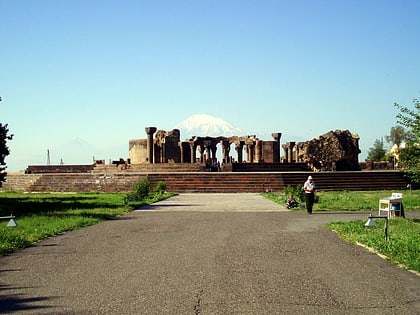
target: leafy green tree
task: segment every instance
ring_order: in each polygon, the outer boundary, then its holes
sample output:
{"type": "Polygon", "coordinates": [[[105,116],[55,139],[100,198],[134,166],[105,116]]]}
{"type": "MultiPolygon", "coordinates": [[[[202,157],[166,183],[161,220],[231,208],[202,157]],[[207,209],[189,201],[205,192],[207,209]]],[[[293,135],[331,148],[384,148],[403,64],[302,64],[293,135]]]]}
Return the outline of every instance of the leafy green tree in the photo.
{"type": "Polygon", "coordinates": [[[396,103],[393,105],[401,111],[397,116],[397,122],[401,125],[409,129],[411,133],[409,139],[406,143],[405,147],[401,150],[400,155],[400,159],[401,163],[406,170],[412,181],[416,183],[420,183],[420,101],[414,98],[413,102],[414,108],[412,109],[409,108],[396,103]]]}
{"type": "Polygon", "coordinates": [[[401,144],[402,143],[412,138],[411,133],[408,131],[403,127],[399,125],[391,128],[390,133],[389,135],[385,137],[386,141],[395,145],[399,148],[401,144]]]}
{"type": "MultiPolygon", "coordinates": [[[[10,153],[7,143],[8,140],[12,140],[13,136],[9,134],[8,124],[4,124],[4,125],[0,123],[0,187],[2,182],[4,182],[6,175],[6,164],[5,159],[10,153]]],[[[1,102],[1,98],[0,96],[0,100],[1,102]]]]}
{"type": "Polygon", "coordinates": [[[368,155],[366,160],[369,161],[381,161],[385,160],[386,151],[383,146],[383,141],[379,139],[376,139],[374,143],[372,148],[369,149],[368,155]]]}
{"type": "Polygon", "coordinates": [[[413,141],[420,142],[420,101],[416,99],[413,100],[414,109],[410,109],[399,104],[395,102],[394,106],[398,108],[400,112],[397,116],[398,121],[397,122],[401,125],[406,127],[410,129],[413,134],[415,138],[413,141]]]}

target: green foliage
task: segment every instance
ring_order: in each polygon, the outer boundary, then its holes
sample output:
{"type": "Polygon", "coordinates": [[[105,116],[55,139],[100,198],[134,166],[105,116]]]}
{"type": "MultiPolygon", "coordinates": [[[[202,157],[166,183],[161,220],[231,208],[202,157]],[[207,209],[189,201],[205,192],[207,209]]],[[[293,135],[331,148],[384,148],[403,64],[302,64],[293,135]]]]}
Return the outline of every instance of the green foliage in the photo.
{"type": "Polygon", "coordinates": [[[414,136],[413,140],[418,142],[420,138],[420,101],[416,99],[413,100],[414,109],[410,109],[397,103],[394,103],[394,106],[398,108],[400,112],[397,116],[398,123],[403,126],[407,127],[412,132],[414,136]]]}
{"type": "Polygon", "coordinates": [[[130,207],[124,205],[124,194],[118,194],[89,193],[71,194],[52,194],[47,193],[35,194],[28,194],[12,192],[0,192],[0,212],[1,216],[10,215],[10,209],[12,209],[18,223],[18,227],[7,227],[7,222],[0,220],[0,255],[18,250],[44,238],[52,236],[68,231],[94,224],[131,211],[130,207]]]}
{"type": "Polygon", "coordinates": [[[386,151],[383,146],[383,141],[379,139],[376,139],[372,148],[369,149],[366,161],[382,161],[385,159],[386,151]]]}
{"type": "Polygon", "coordinates": [[[10,153],[9,149],[7,145],[7,140],[12,140],[13,136],[13,135],[8,134],[9,132],[8,125],[6,124],[4,125],[0,123],[0,186],[5,179],[6,174],[5,172],[6,166],[5,159],[10,153]]]}
{"type": "Polygon", "coordinates": [[[166,190],[167,186],[165,182],[161,181],[158,181],[156,187],[155,191],[158,193],[162,193],[166,192],[166,190]]]}
{"type": "Polygon", "coordinates": [[[416,183],[420,183],[420,101],[416,99],[413,100],[414,109],[410,109],[395,103],[394,106],[398,108],[400,112],[397,116],[398,122],[399,124],[408,128],[412,135],[406,143],[405,147],[401,149],[400,154],[400,160],[403,167],[406,171],[411,180],[416,183]]]}
{"type": "Polygon", "coordinates": [[[378,192],[380,193],[370,192],[350,191],[342,190],[344,191],[326,192],[319,192],[316,194],[320,197],[319,202],[314,205],[314,210],[318,210],[327,211],[331,210],[348,211],[357,211],[376,210],[378,207],[378,202],[379,198],[382,198],[388,194],[391,195],[391,193],[378,192]]]}
{"type": "MultiPolygon", "coordinates": [[[[391,193],[396,191],[320,191],[315,194],[319,197],[319,201],[314,204],[314,210],[321,211],[378,211],[378,202],[380,198],[391,196],[391,193]]],[[[403,199],[404,209],[407,211],[420,211],[420,203],[417,201],[420,200],[420,190],[404,190],[403,193],[403,199]]],[[[281,192],[263,193],[263,196],[281,205],[284,205],[287,198],[286,189],[281,192]]]]}
{"type": "Polygon", "coordinates": [[[420,190],[406,190],[404,191],[336,191],[320,192],[316,193],[320,196],[320,202],[314,205],[314,210],[333,211],[335,210],[340,211],[378,211],[378,202],[380,198],[389,197],[392,192],[403,192],[403,199],[404,209],[408,211],[420,211],[420,203],[417,201],[420,200],[420,190]]]}
{"type": "Polygon", "coordinates": [[[13,210],[13,214],[20,218],[25,216],[40,215],[53,212],[58,213],[67,213],[67,211],[74,211],[77,209],[92,210],[96,213],[96,209],[118,209],[125,206],[123,194],[109,193],[41,193],[29,194],[17,192],[6,192],[2,191],[0,194],[0,216],[8,216],[13,210]]]}
{"type": "Polygon", "coordinates": [[[284,202],[286,202],[288,198],[291,194],[293,195],[296,201],[300,202],[304,202],[305,200],[305,195],[302,184],[300,184],[296,186],[289,185],[284,189],[284,193],[285,197],[284,198],[284,202]]]}
{"type": "Polygon", "coordinates": [[[387,137],[386,135],[386,142],[394,144],[400,147],[401,143],[405,142],[405,141],[410,139],[411,135],[411,133],[405,130],[405,128],[401,126],[396,126],[391,128],[390,133],[387,137]]]}
{"type": "Polygon", "coordinates": [[[390,262],[403,265],[407,268],[420,272],[420,247],[417,245],[420,244],[420,219],[410,219],[396,218],[389,221],[388,236],[389,234],[389,241],[385,241],[385,234],[384,230],[385,220],[376,219],[377,227],[364,227],[365,221],[339,222],[330,223],[326,225],[327,228],[335,231],[344,239],[352,243],[360,243],[365,245],[386,256],[390,262]]]}
{"type": "Polygon", "coordinates": [[[134,201],[140,201],[147,197],[149,194],[151,189],[151,185],[149,180],[147,179],[149,178],[143,178],[143,179],[134,184],[132,192],[130,192],[127,196],[127,200],[131,202],[134,201]]]}
{"type": "Polygon", "coordinates": [[[401,163],[405,168],[405,172],[412,182],[420,184],[420,145],[408,144],[400,152],[400,157],[401,163]]]}

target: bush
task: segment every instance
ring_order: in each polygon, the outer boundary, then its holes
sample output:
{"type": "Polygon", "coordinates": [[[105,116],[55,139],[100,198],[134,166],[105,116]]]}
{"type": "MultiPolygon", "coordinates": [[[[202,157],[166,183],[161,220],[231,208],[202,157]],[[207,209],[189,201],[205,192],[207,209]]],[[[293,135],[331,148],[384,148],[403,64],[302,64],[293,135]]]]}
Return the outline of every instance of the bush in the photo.
{"type": "Polygon", "coordinates": [[[155,191],[158,193],[162,193],[166,192],[166,188],[167,186],[165,182],[161,181],[157,182],[157,183],[155,191]]]}
{"type": "Polygon", "coordinates": [[[132,192],[127,195],[127,200],[130,201],[140,201],[149,196],[150,190],[150,182],[147,178],[143,178],[143,179],[134,184],[132,192]]]}
{"type": "Polygon", "coordinates": [[[299,184],[300,185],[294,186],[289,185],[284,189],[285,197],[285,202],[286,202],[290,194],[293,194],[295,200],[301,203],[305,201],[305,197],[303,189],[303,185],[299,184]]]}

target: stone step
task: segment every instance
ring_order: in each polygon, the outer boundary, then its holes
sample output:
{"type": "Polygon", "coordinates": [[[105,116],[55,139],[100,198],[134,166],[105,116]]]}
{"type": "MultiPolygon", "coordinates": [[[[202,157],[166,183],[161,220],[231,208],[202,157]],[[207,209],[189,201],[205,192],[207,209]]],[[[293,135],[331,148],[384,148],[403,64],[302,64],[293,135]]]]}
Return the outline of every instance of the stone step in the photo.
{"type": "Polygon", "coordinates": [[[40,192],[44,191],[81,192],[130,192],[134,184],[145,177],[149,179],[153,190],[160,180],[166,183],[168,191],[183,193],[184,192],[247,192],[280,191],[289,185],[294,186],[303,184],[309,174],[313,176],[319,190],[399,190],[406,189],[408,181],[401,172],[393,171],[374,171],[372,172],[323,172],[319,173],[299,172],[234,172],[227,173],[221,172],[190,172],[176,173],[172,172],[158,173],[129,173],[125,172],[109,173],[59,173],[29,174],[11,174],[6,177],[6,181],[3,185],[2,190],[11,190],[40,192]]]}

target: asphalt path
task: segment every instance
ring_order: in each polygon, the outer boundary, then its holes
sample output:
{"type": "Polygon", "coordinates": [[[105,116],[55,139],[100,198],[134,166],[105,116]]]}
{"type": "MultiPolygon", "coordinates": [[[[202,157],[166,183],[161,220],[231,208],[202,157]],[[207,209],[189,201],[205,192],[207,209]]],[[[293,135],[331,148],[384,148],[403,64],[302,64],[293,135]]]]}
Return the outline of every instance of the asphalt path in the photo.
{"type": "Polygon", "coordinates": [[[290,211],[256,194],[182,194],[115,219],[45,240],[20,252],[0,258],[0,313],[5,314],[420,314],[420,277],[389,263],[363,247],[349,244],[341,239],[334,233],[323,228],[324,223],[333,221],[366,220],[368,212],[315,212],[310,216],[304,211],[290,211]]]}

